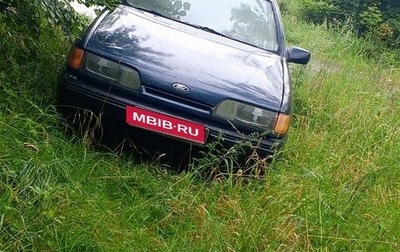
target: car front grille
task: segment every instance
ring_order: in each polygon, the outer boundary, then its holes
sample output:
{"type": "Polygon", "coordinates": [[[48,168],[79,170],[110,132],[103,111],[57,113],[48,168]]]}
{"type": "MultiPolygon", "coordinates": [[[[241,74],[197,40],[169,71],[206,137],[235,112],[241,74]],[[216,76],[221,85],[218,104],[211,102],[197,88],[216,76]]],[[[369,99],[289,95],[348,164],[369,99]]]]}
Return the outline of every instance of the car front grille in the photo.
{"type": "Polygon", "coordinates": [[[196,110],[196,111],[204,113],[209,113],[212,108],[212,106],[187,99],[186,98],[171,94],[154,88],[147,87],[143,87],[143,92],[141,93],[145,96],[150,97],[154,99],[156,99],[164,103],[169,103],[175,105],[182,106],[180,107],[185,107],[196,110]]]}

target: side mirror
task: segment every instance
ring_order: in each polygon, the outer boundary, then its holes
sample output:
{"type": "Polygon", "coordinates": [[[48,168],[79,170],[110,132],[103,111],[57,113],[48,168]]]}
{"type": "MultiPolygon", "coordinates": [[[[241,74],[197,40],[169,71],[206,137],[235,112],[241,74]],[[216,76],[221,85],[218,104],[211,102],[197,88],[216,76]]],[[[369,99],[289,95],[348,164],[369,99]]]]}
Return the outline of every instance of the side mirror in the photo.
{"type": "Polygon", "coordinates": [[[292,46],[287,49],[287,56],[288,62],[300,64],[306,65],[309,61],[311,56],[310,52],[304,49],[298,47],[292,46]]]}

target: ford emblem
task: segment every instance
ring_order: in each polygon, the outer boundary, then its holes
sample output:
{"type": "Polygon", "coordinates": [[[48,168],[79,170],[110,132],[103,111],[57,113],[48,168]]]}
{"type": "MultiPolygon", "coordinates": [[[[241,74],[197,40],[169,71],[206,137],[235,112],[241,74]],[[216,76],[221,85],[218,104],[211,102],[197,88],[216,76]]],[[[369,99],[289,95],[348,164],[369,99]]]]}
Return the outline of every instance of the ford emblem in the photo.
{"type": "Polygon", "coordinates": [[[186,85],[179,83],[175,83],[172,85],[175,90],[182,92],[188,92],[190,91],[189,87],[186,86],[186,85]]]}

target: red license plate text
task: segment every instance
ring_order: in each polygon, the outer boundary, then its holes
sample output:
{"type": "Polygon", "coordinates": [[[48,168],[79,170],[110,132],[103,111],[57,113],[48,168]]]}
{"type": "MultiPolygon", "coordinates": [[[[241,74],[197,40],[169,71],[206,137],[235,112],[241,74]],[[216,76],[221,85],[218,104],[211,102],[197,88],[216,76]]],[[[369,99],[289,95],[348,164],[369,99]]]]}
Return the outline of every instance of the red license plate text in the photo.
{"type": "Polygon", "coordinates": [[[205,126],[185,120],[169,116],[136,107],[128,106],[126,108],[126,122],[130,125],[138,127],[167,135],[176,137],[198,143],[205,144],[205,126]]]}

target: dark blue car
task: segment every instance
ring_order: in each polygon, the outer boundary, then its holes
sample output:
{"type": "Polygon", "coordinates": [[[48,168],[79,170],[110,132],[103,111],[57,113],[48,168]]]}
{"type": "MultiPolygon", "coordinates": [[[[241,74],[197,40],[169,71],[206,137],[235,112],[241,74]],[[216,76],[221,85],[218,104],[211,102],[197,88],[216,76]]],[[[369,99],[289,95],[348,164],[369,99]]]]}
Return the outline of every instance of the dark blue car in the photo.
{"type": "Polygon", "coordinates": [[[287,62],[307,64],[311,53],[298,47],[286,47],[284,33],[277,3],[272,0],[126,0],[113,10],[104,11],[90,26],[72,48],[65,70],[61,76],[57,91],[59,107],[64,114],[70,114],[77,109],[91,111],[100,118],[102,123],[109,123],[117,127],[115,133],[127,126],[137,137],[146,136],[145,141],[151,141],[153,137],[165,141],[173,139],[200,146],[218,139],[228,148],[240,140],[248,138],[254,133],[260,133],[261,138],[257,142],[257,152],[264,156],[273,155],[283,146],[290,125],[292,106],[292,93],[287,62]]]}

